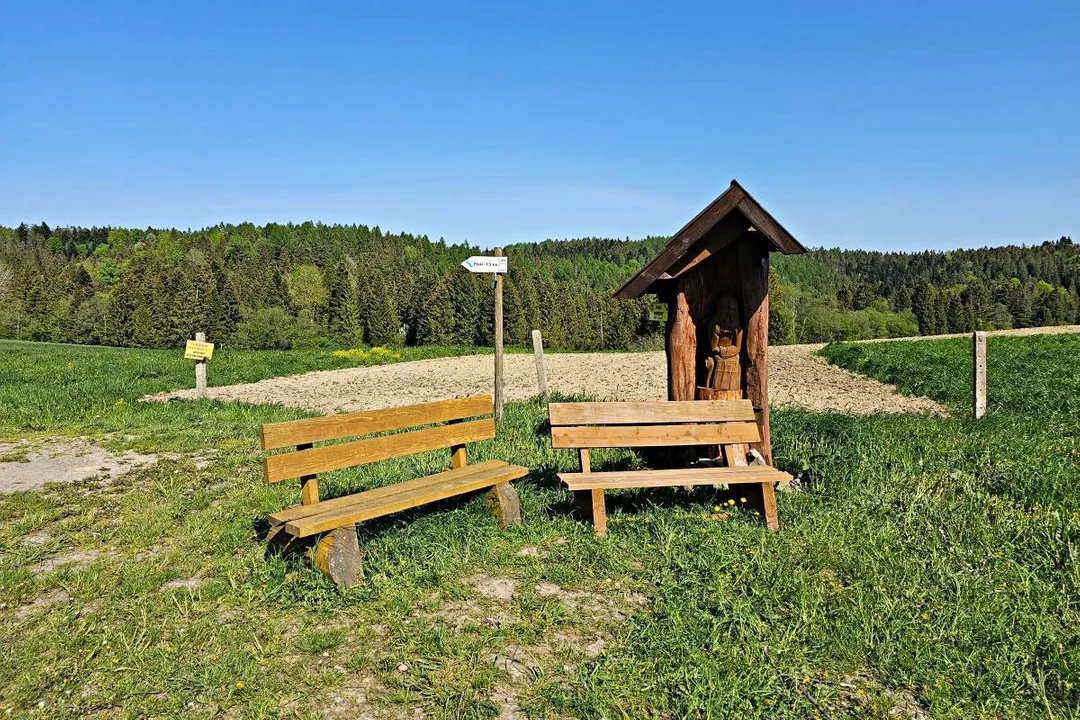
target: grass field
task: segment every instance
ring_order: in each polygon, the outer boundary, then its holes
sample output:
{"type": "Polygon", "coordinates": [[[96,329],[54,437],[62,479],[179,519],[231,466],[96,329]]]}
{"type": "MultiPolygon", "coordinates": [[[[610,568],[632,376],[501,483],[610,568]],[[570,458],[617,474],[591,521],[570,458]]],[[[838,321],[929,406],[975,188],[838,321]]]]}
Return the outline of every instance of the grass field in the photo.
{"type": "MultiPolygon", "coordinates": [[[[577,466],[572,453],[550,449],[541,402],[511,404],[497,440],[476,445],[469,458],[499,457],[534,469],[519,485],[525,523],[501,533],[479,499],[460,499],[360,527],[368,582],[345,593],[297,561],[266,557],[260,535],[266,514],[297,500],[296,488],[261,483],[257,425],[301,415],[297,410],[212,403],[138,404],[141,395],[190,383],[191,368],[172,353],[0,343],[0,433],[6,436],[92,435],[118,446],[178,455],[109,484],[93,481],[0,497],[0,711],[19,717],[359,717],[410,717],[416,710],[435,717],[493,718],[510,705],[531,717],[1077,717],[1080,704],[1080,502],[1072,490],[1079,458],[1080,340],[1073,336],[990,341],[990,414],[981,422],[965,419],[969,348],[963,340],[827,347],[828,358],[956,407],[955,418],[850,416],[786,410],[773,413],[776,464],[802,477],[806,490],[779,496],[782,532],[770,535],[746,512],[714,513],[712,492],[623,493],[611,498],[610,537],[602,541],[568,515],[570,496],[554,484],[554,472],[577,466]],[[193,460],[211,448],[218,451],[202,469],[193,460]]],[[[211,370],[216,382],[235,382],[309,369],[328,361],[299,354],[220,355],[211,370]]],[[[434,454],[327,477],[327,496],[433,471],[448,459],[434,454]]],[[[594,466],[631,457],[613,452],[594,455],[594,466]]]]}

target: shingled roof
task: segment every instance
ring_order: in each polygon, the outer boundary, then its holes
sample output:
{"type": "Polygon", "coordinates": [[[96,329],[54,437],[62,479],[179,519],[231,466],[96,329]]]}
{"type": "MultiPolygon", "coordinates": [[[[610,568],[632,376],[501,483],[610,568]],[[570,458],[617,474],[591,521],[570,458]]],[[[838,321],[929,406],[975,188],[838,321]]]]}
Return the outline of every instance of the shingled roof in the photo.
{"type": "MultiPolygon", "coordinates": [[[[713,253],[745,231],[755,231],[776,250],[784,254],[806,253],[806,249],[736,181],[732,180],[728,188],[673,236],[662,251],[640,271],[613,294],[615,299],[632,299],[651,292],[654,282],[671,279],[674,275],[668,272],[685,257],[693,258],[697,255],[713,253]],[[713,229],[723,229],[723,237],[717,240],[713,229]]],[[[687,269],[701,260],[693,260],[682,268],[687,269]]]]}

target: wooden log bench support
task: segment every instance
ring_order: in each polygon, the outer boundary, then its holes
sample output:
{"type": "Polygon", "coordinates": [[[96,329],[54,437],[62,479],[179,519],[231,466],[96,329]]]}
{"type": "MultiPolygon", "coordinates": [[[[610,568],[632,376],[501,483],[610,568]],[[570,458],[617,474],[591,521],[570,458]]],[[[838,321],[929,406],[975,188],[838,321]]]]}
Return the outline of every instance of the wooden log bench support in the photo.
{"type": "Polygon", "coordinates": [[[269,515],[268,543],[287,550],[305,548],[313,564],[341,586],[350,587],[362,580],[362,562],[356,531],[357,523],[467,493],[490,488],[489,501],[502,526],[520,522],[520,505],[510,481],[526,476],[528,469],[495,459],[469,466],[465,444],[496,437],[491,395],[460,398],[408,406],[262,425],[261,439],[264,451],[295,446],[295,451],[268,455],[265,459],[265,481],[269,483],[300,479],[302,503],[269,515]],[[319,497],[318,474],[442,448],[450,450],[450,470],[325,501],[319,497]],[[320,443],[379,433],[375,436],[315,446],[320,443]]]}
{"type": "Polygon", "coordinates": [[[769,530],[779,530],[774,489],[776,484],[791,482],[792,476],[747,456],[747,444],[761,442],[761,432],[750,400],[695,401],[554,403],[548,404],[553,448],[576,448],[580,454],[581,471],[577,473],[559,473],[558,478],[572,491],[582,516],[593,523],[597,537],[605,537],[607,530],[604,491],[611,489],[752,483],[761,485],[764,516],[769,530]],[[617,447],[673,447],[677,446],[710,446],[724,466],[690,467],[678,469],[592,472],[590,449],[617,447]]]}

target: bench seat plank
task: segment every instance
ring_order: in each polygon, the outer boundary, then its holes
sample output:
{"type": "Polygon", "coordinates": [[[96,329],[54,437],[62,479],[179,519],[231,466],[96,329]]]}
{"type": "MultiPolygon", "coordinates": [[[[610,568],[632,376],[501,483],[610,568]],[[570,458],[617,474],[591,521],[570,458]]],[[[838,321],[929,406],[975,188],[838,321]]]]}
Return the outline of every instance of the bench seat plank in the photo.
{"type": "MultiPolygon", "coordinates": [[[[434,485],[446,481],[457,481],[473,473],[478,473],[497,468],[507,468],[507,463],[500,460],[490,460],[485,462],[465,466],[459,469],[443,471],[432,475],[378,487],[363,492],[371,500],[390,497],[408,490],[408,483],[420,480],[434,485]]],[[[282,524],[312,515],[345,508],[355,503],[355,499],[361,492],[322,501],[314,504],[293,506],[269,515],[269,521],[272,526],[282,524]]]]}
{"type": "MultiPolygon", "coordinates": [[[[488,462],[423,477],[304,507],[301,516],[285,520],[285,531],[296,537],[305,537],[429,503],[518,479],[528,474],[529,469],[499,461],[488,462]],[[330,503],[337,503],[327,508],[330,503]]],[[[279,518],[302,508],[291,508],[275,515],[279,518]]]]}
{"type": "Polygon", "coordinates": [[[559,473],[558,478],[571,490],[661,487],[693,485],[713,485],[717,484],[791,482],[791,474],[766,466],[753,466],[624,471],[577,473],[559,473]]]}

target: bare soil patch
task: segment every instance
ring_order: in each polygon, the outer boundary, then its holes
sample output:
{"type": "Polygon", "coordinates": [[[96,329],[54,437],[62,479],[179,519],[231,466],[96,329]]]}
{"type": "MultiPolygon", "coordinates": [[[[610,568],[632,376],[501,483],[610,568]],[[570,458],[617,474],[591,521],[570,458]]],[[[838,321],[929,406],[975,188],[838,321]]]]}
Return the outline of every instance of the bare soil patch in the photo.
{"type": "Polygon", "coordinates": [[[52,441],[39,445],[30,444],[27,440],[16,443],[0,443],[0,457],[11,458],[5,462],[0,462],[0,494],[14,492],[39,489],[49,482],[73,482],[99,476],[113,479],[138,467],[154,464],[161,458],[157,455],[146,455],[133,452],[115,453],[99,446],[84,438],[77,438],[72,440],[52,441]]]}
{"type": "MultiPolygon", "coordinates": [[[[291,406],[328,414],[366,410],[493,392],[491,356],[468,356],[427,360],[374,367],[314,372],[238,385],[208,389],[210,399],[291,406]]],[[[770,351],[770,399],[773,406],[794,405],[816,410],[836,410],[852,413],[945,413],[944,408],[928,399],[899,396],[892,387],[831,365],[813,353],[822,345],[778,346],[770,351]]],[[[663,352],[546,354],[549,389],[562,393],[589,395],[598,399],[623,400],[666,400],[666,366],[663,352]]],[[[538,393],[534,360],[531,355],[506,355],[506,393],[509,400],[524,400],[538,393]]],[[[193,391],[183,390],[144,398],[157,401],[193,397],[193,391]]]]}
{"type": "MultiPolygon", "coordinates": [[[[435,359],[362,368],[314,372],[207,390],[211,399],[291,406],[329,414],[425,402],[459,396],[493,392],[492,356],[468,356],[435,359]]],[[[852,414],[909,413],[947,414],[946,408],[927,398],[898,395],[894,387],[832,365],[815,354],[823,344],[777,346],[770,349],[769,378],[770,402],[774,407],[797,406],[816,411],[834,410],[852,414]]],[[[661,400],[666,398],[666,366],[663,352],[636,353],[550,353],[545,356],[550,390],[568,394],[586,394],[602,400],[661,400]]],[[[506,356],[505,373],[507,399],[522,400],[535,396],[538,389],[533,355],[513,354],[506,356]]],[[[991,335],[1020,335],[1080,332],[1080,325],[995,332],[991,335]]],[[[194,397],[194,390],[184,390],[144,397],[156,401],[194,397]]]]}

